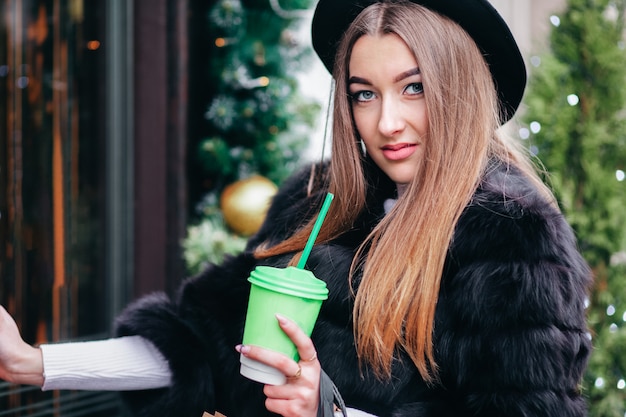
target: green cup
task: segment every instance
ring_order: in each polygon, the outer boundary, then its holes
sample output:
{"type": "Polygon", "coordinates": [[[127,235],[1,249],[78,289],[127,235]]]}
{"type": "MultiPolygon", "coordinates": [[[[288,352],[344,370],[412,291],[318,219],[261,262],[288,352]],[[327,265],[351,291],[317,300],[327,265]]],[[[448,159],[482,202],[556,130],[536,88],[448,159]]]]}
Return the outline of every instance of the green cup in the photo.
{"type": "MultiPolygon", "coordinates": [[[[258,346],[282,353],[295,360],[299,360],[297,349],[293,343],[280,327],[276,318],[276,314],[282,315],[294,321],[306,334],[310,336],[319,313],[323,301],[328,298],[328,290],[324,281],[317,279],[311,271],[294,267],[280,268],[265,266],[258,266],[252,271],[248,280],[252,284],[250,294],[243,337],[243,344],[258,346]]],[[[240,373],[249,379],[266,384],[281,385],[286,382],[286,376],[274,368],[241,355],[240,360],[241,364],[240,373]]]]}

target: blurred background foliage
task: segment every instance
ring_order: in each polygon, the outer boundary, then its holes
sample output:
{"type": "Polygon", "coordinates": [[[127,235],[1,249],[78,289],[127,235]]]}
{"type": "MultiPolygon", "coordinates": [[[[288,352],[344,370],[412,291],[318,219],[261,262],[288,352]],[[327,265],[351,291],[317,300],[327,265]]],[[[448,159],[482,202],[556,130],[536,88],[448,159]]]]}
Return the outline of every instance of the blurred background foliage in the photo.
{"type": "Polygon", "coordinates": [[[589,326],[594,348],[583,387],[590,404],[590,415],[594,417],[626,417],[626,184],[625,180],[626,162],[626,50],[624,32],[626,0],[569,0],[563,13],[553,16],[549,52],[531,58],[531,74],[520,136],[527,141],[530,152],[535,155],[547,171],[545,179],[555,192],[565,214],[576,233],[582,251],[594,272],[595,284],[589,300],[589,326]]]}

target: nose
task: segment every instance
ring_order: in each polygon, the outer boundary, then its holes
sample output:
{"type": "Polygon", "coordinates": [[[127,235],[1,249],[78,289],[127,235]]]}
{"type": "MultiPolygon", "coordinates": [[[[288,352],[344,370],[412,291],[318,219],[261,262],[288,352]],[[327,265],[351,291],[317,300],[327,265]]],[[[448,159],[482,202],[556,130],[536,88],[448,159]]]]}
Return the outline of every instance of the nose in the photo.
{"type": "Polygon", "coordinates": [[[378,127],[380,133],[387,137],[391,137],[403,131],[406,125],[399,105],[394,99],[384,99],[382,102],[381,112],[378,127]]]}

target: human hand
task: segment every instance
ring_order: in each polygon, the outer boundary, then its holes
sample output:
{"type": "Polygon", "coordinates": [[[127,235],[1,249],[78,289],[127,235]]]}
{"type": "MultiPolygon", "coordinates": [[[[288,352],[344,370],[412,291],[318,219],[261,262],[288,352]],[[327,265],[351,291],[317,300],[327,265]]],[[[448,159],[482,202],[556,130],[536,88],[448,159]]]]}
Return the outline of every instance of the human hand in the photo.
{"type": "Polygon", "coordinates": [[[265,385],[263,391],[267,398],[265,404],[268,411],[279,414],[285,417],[316,417],[319,403],[319,391],[321,367],[312,340],[292,321],[277,314],[277,319],[281,328],[294,343],[297,348],[299,356],[304,359],[297,362],[283,354],[254,346],[244,346],[240,345],[236,347],[237,351],[249,358],[266,364],[279,370],[287,376],[287,383],[283,385],[265,385]]]}
{"type": "Polygon", "coordinates": [[[43,361],[40,349],[30,346],[22,339],[15,321],[4,308],[0,305],[0,379],[13,383],[42,386],[44,381],[43,374],[43,361]]]}

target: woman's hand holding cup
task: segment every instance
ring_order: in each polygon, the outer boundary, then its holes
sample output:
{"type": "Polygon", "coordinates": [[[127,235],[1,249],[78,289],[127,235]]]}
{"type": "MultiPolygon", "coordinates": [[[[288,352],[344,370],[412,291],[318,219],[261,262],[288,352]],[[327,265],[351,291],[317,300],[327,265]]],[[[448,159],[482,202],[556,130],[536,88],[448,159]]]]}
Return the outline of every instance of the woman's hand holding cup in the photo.
{"type": "Polygon", "coordinates": [[[316,417],[319,403],[319,391],[321,368],[312,340],[300,329],[296,323],[280,315],[277,315],[278,324],[285,333],[293,342],[297,348],[300,358],[298,362],[281,353],[251,345],[238,345],[236,349],[244,356],[272,367],[283,373],[288,381],[282,385],[264,385],[264,393],[267,397],[265,405],[268,410],[286,417],[316,417]]]}

